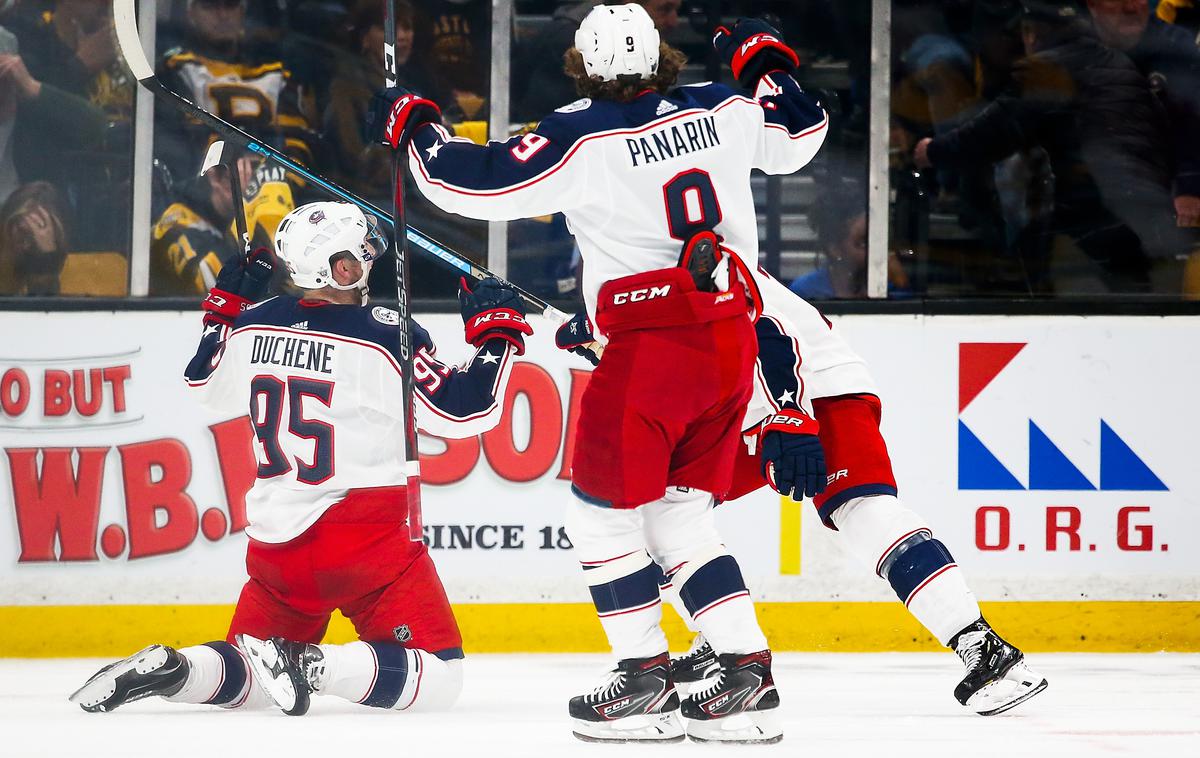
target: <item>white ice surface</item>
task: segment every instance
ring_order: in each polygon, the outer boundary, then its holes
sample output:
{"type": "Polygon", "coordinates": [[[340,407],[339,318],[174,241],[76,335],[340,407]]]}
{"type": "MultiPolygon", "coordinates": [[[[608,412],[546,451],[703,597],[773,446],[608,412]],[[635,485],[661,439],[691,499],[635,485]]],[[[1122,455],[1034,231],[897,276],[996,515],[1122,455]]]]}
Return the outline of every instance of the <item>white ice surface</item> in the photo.
{"type": "Polygon", "coordinates": [[[646,746],[585,744],[572,738],[565,708],[568,697],[596,680],[608,661],[599,655],[477,655],[469,657],[464,695],[454,711],[440,714],[408,714],[367,709],[332,698],[317,698],[308,716],[294,719],[275,712],[226,712],[212,707],[177,705],[154,699],[136,702],[110,714],[86,714],[66,700],[68,694],[106,661],[90,660],[0,660],[0,757],[50,756],[84,758],[153,756],[167,758],[404,758],[529,756],[541,758],[711,755],[713,750],[818,758],[920,756],[924,758],[996,756],[1200,756],[1200,655],[1040,654],[1029,662],[1050,679],[1050,689],[1008,714],[984,719],[961,710],[950,694],[959,672],[957,659],[947,654],[779,654],[774,669],[784,705],[785,739],[776,746],[725,748],[690,743],[646,746]]]}

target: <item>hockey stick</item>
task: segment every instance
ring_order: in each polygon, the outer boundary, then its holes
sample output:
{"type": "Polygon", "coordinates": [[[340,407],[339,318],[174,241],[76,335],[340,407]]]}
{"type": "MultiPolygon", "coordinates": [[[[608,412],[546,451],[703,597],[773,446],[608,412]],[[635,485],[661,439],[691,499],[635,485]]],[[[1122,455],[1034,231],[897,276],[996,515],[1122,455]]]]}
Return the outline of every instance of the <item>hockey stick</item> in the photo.
{"type": "MultiPolygon", "coordinates": [[[[138,32],[135,0],[113,0],[113,14],[118,46],[125,61],[140,84],[175,107],[196,118],[224,137],[245,144],[249,150],[268,159],[343,200],[354,204],[396,227],[395,220],[379,207],[297,162],[239,128],[202,108],[164,85],[157,77],[143,49],[138,32]]],[[[493,277],[505,281],[488,270],[408,225],[405,236],[413,245],[458,271],[475,279],[493,277]]],[[[565,323],[570,317],[535,295],[510,282],[504,282],[514,288],[526,304],[557,324],[565,323]]]]}
{"type": "Polygon", "coordinates": [[[199,175],[203,177],[213,168],[219,165],[223,165],[229,173],[228,179],[234,208],[235,226],[242,249],[244,255],[249,253],[250,243],[244,206],[244,198],[240,178],[238,162],[236,158],[227,162],[223,160],[225,144],[223,140],[217,140],[211,144],[203,162],[199,175]]]}
{"type": "MultiPolygon", "coordinates": [[[[390,244],[395,257],[395,274],[399,320],[399,351],[402,365],[401,378],[401,397],[404,416],[404,443],[407,509],[410,540],[417,542],[423,540],[419,475],[420,471],[413,392],[413,371],[410,318],[408,307],[409,285],[409,260],[407,254],[407,236],[393,233],[390,244]]],[[[392,152],[393,228],[408,228],[405,222],[404,163],[411,138],[410,129],[405,125],[397,149],[392,152]]],[[[396,23],[395,0],[384,0],[385,11],[383,48],[386,86],[393,87],[397,84],[398,72],[395,57],[396,23]]]]}

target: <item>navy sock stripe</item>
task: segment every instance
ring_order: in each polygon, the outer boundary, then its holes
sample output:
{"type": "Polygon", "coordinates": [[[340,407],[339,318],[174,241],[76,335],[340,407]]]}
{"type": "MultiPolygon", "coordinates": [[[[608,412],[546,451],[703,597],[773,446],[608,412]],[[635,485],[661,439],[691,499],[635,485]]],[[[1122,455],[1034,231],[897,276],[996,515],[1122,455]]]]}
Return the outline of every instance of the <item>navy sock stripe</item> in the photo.
{"type": "Polygon", "coordinates": [[[408,662],[406,649],[394,643],[366,642],[375,652],[378,670],[375,681],[361,703],[367,706],[381,708],[393,708],[400,697],[407,679],[408,671],[408,662]]]}
{"type": "Polygon", "coordinates": [[[662,574],[661,569],[653,562],[633,573],[604,584],[590,586],[590,592],[597,612],[602,615],[646,605],[659,599],[659,578],[662,574]]]}
{"type": "Polygon", "coordinates": [[[710,561],[696,571],[679,590],[681,598],[689,613],[694,617],[698,611],[717,601],[735,594],[748,591],[736,560],[731,555],[722,555],[710,561]]]}
{"type": "Polygon", "coordinates": [[[894,485],[884,484],[865,484],[848,488],[828,498],[817,511],[825,527],[836,529],[831,517],[834,511],[842,505],[851,500],[863,497],[878,495],[884,495],[897,496],[898,490],[894,485]]]}
{"type": "Polygon", "coordinates": [[[947,548],[939,540],[931,539],[919,542],[906,549],[893,562],[887,578],[893,589],[900,600],[906,602],[915,589],[945,566],[952,564],[954,560],[947,548]]]}
{"type": "Polygon", "coordinates": [[[217,692],[205,703],[217,705],[226,705],[232,703],[242,692],[246,684],[248,673],[246,662],[233,644],[223,641],[203,643],[217,652],[222,658],[224,665],[224,678],[217,692]]]}

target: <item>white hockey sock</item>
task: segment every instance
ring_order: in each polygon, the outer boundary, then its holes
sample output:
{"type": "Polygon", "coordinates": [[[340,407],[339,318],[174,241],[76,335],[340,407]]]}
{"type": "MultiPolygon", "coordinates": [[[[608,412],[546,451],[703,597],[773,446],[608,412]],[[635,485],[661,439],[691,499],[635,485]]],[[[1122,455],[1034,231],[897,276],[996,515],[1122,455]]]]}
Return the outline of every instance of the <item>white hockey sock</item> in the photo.
{"type": "Polygon", "coordinates": [[[909,611],[944,645],[948,646],[951,639],[958,633],[981,617],[981,612],[976,598],[966,583],[964,573],[956,564],[950,564],[934,575],[910,594],[906,604],[909,611]]]}
{"type": "Polygon", "coordinates": [[[419,711],[449,708],[456,701],[462,686],[462,660],[444,661],[424,650],[408,649],[393,643],[371,643],[358,641],[342,645],[324,644],[319,646],[324,656],[325,670],[318,683],[317,694],[334,696],[372,707],[419,711]]]}
{"type": "Polygon", "coordinates": [[[615,655],[619,659],[653,657],[667,651],[667,641],[661,626],[662,607],[658,589],[658,578],[661,572],[643,549],[630,555],[618,557],[605,563],[591,566],[584,562],[585,574],[600,621],[615,655]]]}
{"type": "Polygon", "coordinates": [[[768,649],[769,645],[757,621],[754,605],[735,559],[723,550],[718,554],[699,555],[685,563],[673,573],[672,580],[676,585],[683,605],[695,628],[701,632],[715,652],[743,654],[768,649]]]}
{"type": "Polygon", "coordinates": [[[852,499],[835,510],[831,516],[843,545],[881,577],[887,580],[906,607],[942,644],[947,644],[954,635],[981,617],[978,601],[967,585],[963,573],[943,543],[933,538],[931,529],[923,519],[889,494],[852,499]]]}
{"type": "Polygon", "coordinates": [[[253,680],[251,669],[240,650],[230,643],[219,641],[177,650],[189,661],[189,677],[179,692],[163,699],[173,702],[220,705],[225,708],[266,708],[272,704],[270,699],[253,680]]]}
{"type": "Polygon", "coordinates": [[[672,578],[664,576],[664,583],[660,583],[660,595],[664,601],[668,602],[682,620],[690,632],[694,634],[698,633],[699,629],[683,602],[677,587],[672,578]]]}
{"type": "Polygon", "coordinates": [[[566,527],[581,565],[600,621],[615,655],[620,659],[654,657],[667,651],[667,642],[661,626],[661,602],[658,585],[661,572],[651,559],[645,548],[640,511],[602,508],[573,497],[567,509],[566,527]]]}
{"type": "Polygon", "coordinates": [[[683,607],[681,615],[690,620],[689,626],[700,631],[717,653],[749,653],[768,649],[768,643],[757,622],[753,603],[737,563],[721,543],[712,511],[711,493],[683,488],[669,488],[662,500],[642,507],[646,540],[655,559],[662,567],[683,607]]]}

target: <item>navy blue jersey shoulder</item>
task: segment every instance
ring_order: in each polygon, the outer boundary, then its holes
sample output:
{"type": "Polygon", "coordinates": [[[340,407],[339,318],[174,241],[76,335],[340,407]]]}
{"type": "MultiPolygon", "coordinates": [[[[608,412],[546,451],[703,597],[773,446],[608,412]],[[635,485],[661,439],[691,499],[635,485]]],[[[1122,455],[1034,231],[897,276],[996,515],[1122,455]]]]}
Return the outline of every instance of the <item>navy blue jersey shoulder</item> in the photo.
{"type": "MultiPolygon", "coordinates": [[[[257,326],[278,327],[335,335],[371,342],[385,348],[396,360],[400,361],[397,328],[399,318],[396,311],[380,306],[361,306],[306,300],[285,296],[279,296],[258,304],[240,314],[235,323],[235,329],[257,326]]],[[[416,322],[411,321],[414,349],[432,348],[432,341],[428,332],[416,322]]]]}
{"type": "Polygon", "coordinates": [[[738,95],[729,87],[715,82],[676,88],[665,96],[648,91],[627,104],[613,101],[584,99],[560,108],[543,119],[537,128],[538,132],[553,140],[565,150],[580,140],[593,134],[615,130],[636,129],[684,110],[702,109],[709,110],[738,95]]]}

